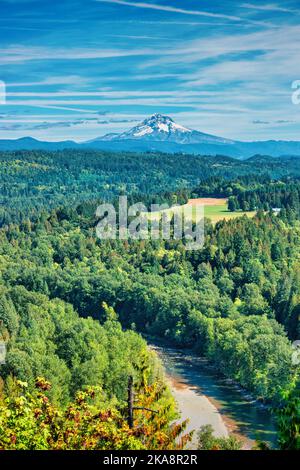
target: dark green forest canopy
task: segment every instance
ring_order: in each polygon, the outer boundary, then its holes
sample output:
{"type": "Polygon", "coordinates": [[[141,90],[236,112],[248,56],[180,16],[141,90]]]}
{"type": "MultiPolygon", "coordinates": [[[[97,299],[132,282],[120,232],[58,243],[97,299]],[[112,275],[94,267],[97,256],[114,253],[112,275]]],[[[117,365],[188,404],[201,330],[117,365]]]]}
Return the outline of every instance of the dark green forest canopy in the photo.
{"type": "MultiPolygon", "coordinates": [[[[234,378],[261,399],[279,400],[282,391],[290,389],[294,383],[294,370],[291,359],[292,349],[285,332],[293,340],[299,335],[299,310],[300,276],[299,261],[300,229],[298,219],[289,220],[286,215],[260,214],[252,220],[246,216],[229,222],[220,222],[214,227],[207,223],[206,243],[202,250],[186,251],[181,241],[130,242],[96,240],[93,220],[87,219],[82,205],[79,211],[65,212],[62,219],[60,211],[44,216],[36,223],[27,222],[20,226],[14,225],[1,230],[1,273],[4,301],[11,305],[11,309],[3,309],[2,320],[10,338],[8,360],[17,376],[23,373],[19,362],[10,359],[10,354],[14,357],[14,349],[27,349],[21,334],[18,302],[28,295],[40,296],[36,302],[66,302],[83,317],[91,316],[103,322],[106,314],[102,307],[103,301],[115,308],[124,327],[162,336],[179,345],[193,347],[200,353],[208,356],[227,375],[234,378]]],[[[58,348],[54,354],[64,360],[58,348]]],[[[21,314],[21,325],[25,317],[21,314]]],[[[25,360],[27,368],[31,362],[25,360]]],[[[36,361],[41,364],[40,355],[36,361]]]]}
{"type": "Polygon", "coordinates": [[[0,226],[10,222],[23,219],[27,216],[32,217],[43,208],[47,210],[60,206],[74,207],[81,201],[96,199],[109,200],[120,194],[141,194],[145,196],[152,196],[167,191],[175,191],[181,188],[192,189],[210,177],[221,177],[227,180],[232,180],[239,176],[263,175],[275,179],[300,176],[299,159],[293,158],[276,159],[269,157],[254,157],[245,161],[241,161],[228,157],[195,156],[178,154],[170,155],[155,153],[142,154],[122,153],[110,153],[95,151],[66,150],[58,152],[30,151],[0,152],[0,226]]]}

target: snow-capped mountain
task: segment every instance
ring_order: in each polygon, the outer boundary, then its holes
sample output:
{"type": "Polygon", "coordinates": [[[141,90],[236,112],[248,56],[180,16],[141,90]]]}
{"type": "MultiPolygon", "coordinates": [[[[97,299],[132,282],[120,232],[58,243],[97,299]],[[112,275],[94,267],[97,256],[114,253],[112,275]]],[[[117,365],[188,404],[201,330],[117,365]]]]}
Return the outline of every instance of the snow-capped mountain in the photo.
{"type": "Polygon", "coordinates": [[[102,137],[95,139],[91,142],[107,141],[111,142],[129,140],[135,140],[158,142],[170,142],[180,144],[197,144],[201,143],[210,144],[233,144],[234,142],[223,138],[214,136],[190,129],[176,123],[171,117],[160,114],[155,114],[150,117],[128,131],[118,134],[108,134],[102,137]]]}
{"type": "Polygon", "coordinates": [[[77,143],[72,141],[56,142],[39,141],[29,137],[13,140],[0,140],[0,150],[34,150],[39,149],[52,151],[73,148],[119,152],[119,151],[148,153],[152,152],[177,153],[207,155],[224,155],[239,158],[247,158],[257,154],[276,157],[283,156],[300,156],[300,141],[257,141],[249,142],[235,141],[193,130],[178,124],[171,117],[160,114],[155,114],[128,131],[121,133],[111,133],[87,142],[77,143]]]}

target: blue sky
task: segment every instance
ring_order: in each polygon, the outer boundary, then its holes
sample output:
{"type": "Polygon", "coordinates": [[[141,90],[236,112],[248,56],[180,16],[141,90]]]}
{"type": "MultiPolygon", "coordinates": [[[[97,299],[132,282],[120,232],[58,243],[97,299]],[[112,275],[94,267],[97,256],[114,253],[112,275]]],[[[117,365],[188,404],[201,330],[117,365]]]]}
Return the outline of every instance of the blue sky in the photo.
{"type": "Polygon", "coordinates": [[[155,112],[168,114],[181,124],[195,129],[229,138],[245,140],[286,139],[300,140],[300,107],[292,103],[292,82],[300,79],[300,0],[276,3],[252,0],[244,1],[220,0],[97,0],[0,0],[0,80],[6,84],[6,104],[0,104],[0,138],[17,138],[29,135],[44,140],[74,139],[81,142],[107,133],[126,130],[155,112]]]}

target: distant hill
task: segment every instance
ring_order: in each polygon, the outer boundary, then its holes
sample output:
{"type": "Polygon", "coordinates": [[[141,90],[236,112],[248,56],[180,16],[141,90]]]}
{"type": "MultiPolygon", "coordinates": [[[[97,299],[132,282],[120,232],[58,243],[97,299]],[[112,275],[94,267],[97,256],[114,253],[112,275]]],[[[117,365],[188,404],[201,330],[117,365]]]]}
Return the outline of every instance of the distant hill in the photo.
{"type": "Polygon", "coordinates": [[[0,150],[4,151],[25,150],[62,150],[65,148],[75,148],[79,145],[72,141],[49,142],[45,141],[40,141],[36,139],[29,137],[24,137],[24,138],[13,140],[0,140],[0,150]]]}

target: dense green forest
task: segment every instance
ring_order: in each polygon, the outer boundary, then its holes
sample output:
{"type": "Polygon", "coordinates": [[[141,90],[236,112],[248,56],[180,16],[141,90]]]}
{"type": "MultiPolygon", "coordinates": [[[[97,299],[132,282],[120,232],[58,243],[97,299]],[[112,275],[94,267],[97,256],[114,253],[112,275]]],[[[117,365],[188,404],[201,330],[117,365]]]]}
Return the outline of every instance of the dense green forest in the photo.
{"type": "Polygon", "coordinates": [[[111,153],[96,151],[65,150],[57,152],[32,151],[0,152],[0,172],[1,176],[0,197],[0,226],[29,216],[33,218],[42,209],[56,208],[60,206],[75,206],[82,201],[100,198],[104,200],[111,199],[120,194],[151,196],[166,192],[178,191],[179,188],[194,189],[201,183],[212,177],[222,177],[228,181],[240,176],[250,176],[265,175],[275,179],[300,175],[299,158],[276,158],[256,156],[244,161],[222,156],[217,157],[174,154],[170,155],[155,153],[142,154],[124,153],[111,153]]]}
{"type": "MultiPolygon", "coordinates": [[[[281,391],[294,382],[290,355],[292,350],[285,332],[294,340],[299,333],[299,305],[300,283],[299,258],[300,228],[297,220],[292,224],[274,215],[259,215],[253,220],[245,217],[229,222],[220,222],[214,227],[207,223],[205,247],[200,251],[186,251],[181,241],[100,241],[95,238],[93,221],[83,215],[84,209],[81,205],[78,212],[70,209],[69,214],[53,211],[47,218],[44,214],[38,222],[11,226],[1,231],[1,273],[5,298],[9,305],[14,302],[12,309],[3,308],[3,321],[12,336],[12,346],[25,345],[18,332],[20,328],[13,312],[20,308],[14,301],[19,289],[23,289],[22,304],[27,290],[39,296],[49,296],[52,303],[60,299],[70,304],[83,317],[91,316],[103,322],[106,317],[101,303],[105,302],[115,309],[124,327],[165,337],[181,345],[192,346],[212,359],[225,372],[263,399],[278,399],[281,391]]],[[[15,361],[13,348],[7,356],[8,368],[18,376],[35,377],[30,371],[30,359],[25,357],[26,373],[22,372],[21,361],[15,361]]],[[[36,302],[40,304],[48,298],[41,297],[36,302]]],[[[43,364],[39,356],[36,363],[43,364]]]]}
{"type": "MultiPolygon", "coordinates": [[[[25,427],[14,416],[10,424],[5,417],[19,398],[18,388],[26,381],[29,391],[20,395],[29,402],[28,409],[33,411],[44,397],[36,389],[36,377],[43,377],[52,384],[45,390],[54,409],[76,406],[79,391],[88,387],[101,387],[102,397],[96,406],[112,410],[115,426],[122,428],[122,448],[149,446],[159,448],[159,439],[150,443],[137,436],[129,444],[123,410],[128,376],[132,373],[143,404],[157,382],[163,391],[151,403],[160,407],[164,432],[162,443],[172,449],[177,431],[170,428],[174,413],[174,403],[164,386],[159,365],[137,332],[159,336],[177,345],[193,348],[198,354],[206,356],[223,374],[233,379],[257,398],[280,407],[280,441],[283,448],[299,446],[299,436],[291,435],[289,423],[294,420],[296,430],[299,422],[298,406],[298,371],[292,360],[292,341],[299,338],[300,288],[300,250],[299,183],[293,176],[293,158],[281,166],[258,159],[251,162],[253,174],[249,175],[249,163],[201,157],[189,157],[154,155],[136,156],[136,165],[133,155],[120,155],[105,161],[105,154],[86,153],[84,162],[79,152],[45,154],[32,153],[1,154],[1,163],[6,169],[1,188],[2,202],[8,205],[8,217],[0,231],[0,315],[1,335],[7,346],[6,364],[1,369],[2,413],[0,408],[0,425],[13,430],[14,426],[25,427]],[[263,207],[252,220],[245,216],[227,222],[221,221],[214,226],[207,220],[205,244],[201,250],[187,251],[182,240],[130,241],[96,239],[96,204],[92,199],[112,197],[122,190],[136,194],[144,192],[146,202],[155,199],[184,201],[191,196],[223,195],[239,199],[241,193],[250,204],[250,195],[263,207]],[[50,188],[54,204],[66,206],[45,211],[50,188]],[[274,202],[283,209],[278,215],[269,210],[274,202]],[[23,217],[22,207],[29,214],[33,211],[33,217],[23,217]],[[101,184],[114,186],[101,192],[101,184]],[[69,204],[79,199],[80,205],[69,204]]],[[[52,436],[41,444],[41,448],[59,447],[65,427],[69,425],[63,415],[60,439],[52,436]]],[[[13,447],[0,432],[0,448],[13,447]]],[[[150,426],[154,418],[141,413],[144,426],[150,426]]],[[[34,414],[29,411],[33,434],[35,429],[34,414]]],[[[154,421],[153,436],[162,425],[154,421]]],[[[94,440],[92,423],[89,433],[94,440]]],[[[78,447],[82,437],[79,431],[78,447]]]]}

